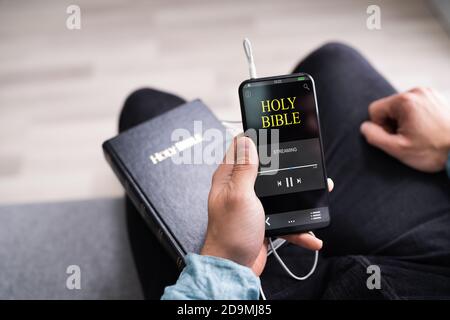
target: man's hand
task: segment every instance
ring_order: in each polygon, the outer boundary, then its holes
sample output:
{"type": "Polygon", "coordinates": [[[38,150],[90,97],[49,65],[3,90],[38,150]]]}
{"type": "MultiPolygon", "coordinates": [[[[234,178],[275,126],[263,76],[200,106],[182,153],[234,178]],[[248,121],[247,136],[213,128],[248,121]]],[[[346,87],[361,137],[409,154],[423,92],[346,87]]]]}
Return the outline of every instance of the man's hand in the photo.
{"type": "MultiPolygon", "coordinates": [[[[200,254],[225,258],[251,268],[258,277],[262,272],[266,263],[267,245],[264,241],[265,226],[263,206],[253,190],[258,168],[258,157],[256,148],[252,140],[246,137],[236,138],[227,153],[224,163],[219,166],[214,175],[208,201],[208,227],[205,242],[200,254]]],[[[287,236],[288,241],[313,250],[319,250],[322,246],[322,241],[307,233],[287,236]]]]}
{"type": "Polygon", "coordinates": [[[369,107],[370,121],[364,122],[361,126],[361,131],[368,143],[377,147],[411,167],[426,172],[437,172],[443,170],[450,150],[450,105],[444,102],[444,99],[431,89],[416,88],[407,92],[390,96],[373,102],[369,107]]]}

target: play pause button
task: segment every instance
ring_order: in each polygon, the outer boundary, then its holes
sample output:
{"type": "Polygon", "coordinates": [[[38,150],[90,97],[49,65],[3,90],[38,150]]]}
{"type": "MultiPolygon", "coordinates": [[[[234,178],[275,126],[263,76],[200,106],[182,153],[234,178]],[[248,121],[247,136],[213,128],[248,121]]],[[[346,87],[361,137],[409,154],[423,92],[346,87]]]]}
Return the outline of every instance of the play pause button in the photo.
{"type": "Polygon", "coordinates": [[[300,178],[286,177],[285,180],[277,180],[277,187],[280,187],[285,186],[286,188],[290,188],[294,187],[295,184],[300,184],[302,183],[302,179],[300,178]]]}
{"type": "Polygon", "coordinates": [[[286,187],[293,187],[293,181],[292,177],[286,177],[286,187]]]}

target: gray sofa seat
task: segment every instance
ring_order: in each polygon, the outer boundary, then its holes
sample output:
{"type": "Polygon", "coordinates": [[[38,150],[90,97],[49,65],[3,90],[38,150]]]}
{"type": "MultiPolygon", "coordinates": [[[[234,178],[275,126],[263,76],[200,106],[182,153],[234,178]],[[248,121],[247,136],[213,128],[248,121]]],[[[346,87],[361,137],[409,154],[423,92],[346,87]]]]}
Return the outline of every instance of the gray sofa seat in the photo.
{"type": "Polygon", "coordinates": [[[0,206],[0,299],[142,299],[142,294],[132,256],[126,228],[124,204],[123,199],[97,199],[97,200],[0,206]],[[68,289],[66,285],[67,278],[76,273],[65,273],[70,265],[80,266],[80,289],[68,289]]]}

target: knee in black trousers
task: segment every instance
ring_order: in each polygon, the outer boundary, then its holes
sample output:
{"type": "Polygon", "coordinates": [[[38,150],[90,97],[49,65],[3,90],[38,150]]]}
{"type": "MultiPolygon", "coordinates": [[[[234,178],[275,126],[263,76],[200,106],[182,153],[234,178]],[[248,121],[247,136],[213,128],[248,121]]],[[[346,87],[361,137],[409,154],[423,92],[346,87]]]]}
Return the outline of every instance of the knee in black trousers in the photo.
{"type": "Polygon", "coordinates": [[[185,100],[173,94],[149,88],[141,88],[130,94],[126,99],[119,118],[119,132],[126,130],[172,109],[186,102],[185,100]]]}
{"type": "Polygon", "coordinates": [[[354,65],[357,62],[361,62],[368,65],[367,60],[355,49],[345,44],[337,42],[330,42],[323,45],[311,53],[297,65],[294,72],[304,72],[311,73],[312,77],[317,76],[324,71],[328,73],[332,72],[333,73],[345,71],[351,71],[347,69],[350,65],[354,65]]]}

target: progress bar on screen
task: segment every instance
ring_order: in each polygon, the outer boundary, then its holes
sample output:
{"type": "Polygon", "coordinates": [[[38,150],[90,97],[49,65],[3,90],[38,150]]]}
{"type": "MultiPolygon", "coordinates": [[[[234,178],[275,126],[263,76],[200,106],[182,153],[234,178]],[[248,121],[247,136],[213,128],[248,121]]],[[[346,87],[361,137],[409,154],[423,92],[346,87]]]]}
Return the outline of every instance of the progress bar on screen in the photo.
{"type": "Polygon", "coordinates": [[[317,164],[311,164],[307,165],[297,166],[284,168],[276,169],[264,170],[258,171],[258,174],[263,174],[271,172],[275,172],[289,170],[297,169],[302,168],[309,168],[307,167],[317,168],[317,164]]]}

